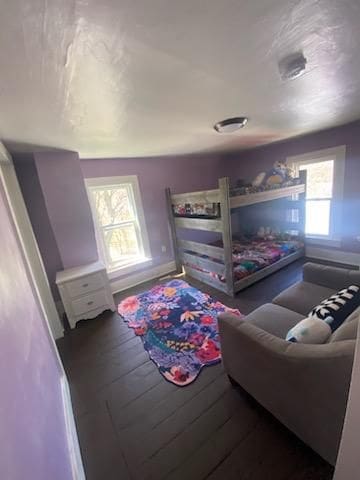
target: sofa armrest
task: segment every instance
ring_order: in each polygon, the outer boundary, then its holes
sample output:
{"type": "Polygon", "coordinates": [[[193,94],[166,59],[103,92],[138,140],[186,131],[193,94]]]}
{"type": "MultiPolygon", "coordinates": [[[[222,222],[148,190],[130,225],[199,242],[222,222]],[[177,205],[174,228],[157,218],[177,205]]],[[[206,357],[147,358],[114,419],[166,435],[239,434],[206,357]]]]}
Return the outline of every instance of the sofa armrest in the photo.
{"type": "Polygon", "coordinates": [[[221,340],[226,339],[228,335],[245,346],[251,345],[251,348],[263,353],[270,358],[283,361],[286,360],[295,364],[297,362],[304,364],[318,360],[326,362],[347,359],[352,361],[349,362],[345,361],[345,365],[352,367],[355,344],[354,340],[344,342],[340,342],[336,347],[334,343],[316,344],[303,344],[290,342],[269,333],[251,323],[246,321],[246,316],[241,319],[235,315],[230,313],[224,313],[219,315],[219,327],[221,340]]]}
{"type": "Polygon", "coordinates": [[[348,287],[353,284],[360,285],[360,270],[354,270],[323,265],[322,265],[309,262],[303,265],[303,277],[304,281],[324,286],[336,290],[348,287]]]}
{"type": "Polygon", "coordinates": [[[268,333],[246,321],[246,316],[242,321],[230,314],[223,314],[218,316],[223,360],[226,372],[283,423],[331,463],[335,463],[338,444],[340,440],[350,382],[355,345],[355,341],[351,340],[319,345],[298,344],[285,341],[268,333]]]}

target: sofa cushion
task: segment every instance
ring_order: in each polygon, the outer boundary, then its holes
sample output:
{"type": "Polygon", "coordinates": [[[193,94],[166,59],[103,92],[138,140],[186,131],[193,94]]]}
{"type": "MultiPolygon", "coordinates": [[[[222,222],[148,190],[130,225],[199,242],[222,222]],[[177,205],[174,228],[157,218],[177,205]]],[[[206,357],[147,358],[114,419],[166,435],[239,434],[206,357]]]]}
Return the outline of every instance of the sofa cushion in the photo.
{"type": "Polygon", "coordinates": [[[344,322],[360,305],[360,287],[352,285],[347,288],[345,288],[325,299],[310,312],[308,316],[313,316],[327,322],[330,325],[332,332],[338,329],[344,322]]]}
{"type": "Polygon", "coordinates": [[[301,281],[288,288],[273,299],[272,303],[294,311],[302,315],[302,317],[307,317],[310,311],[323,300],[327,298],[336,292],[333,290],[323,286],[301,281]]]}
{"type": "Polygon", "coordinates": [[[360,285],[360,273],[359,269],[349,269],[317,264],[311,263],[306,263],[303,267],[303,279],[307,282],[328,287],[336,291],[349,285],[360,285]]]}
{"type": "Polygon", "coordinates": [[[331,336],[328,341],[330,342],[328,343],[346,340],[356,340],[357,336],[358,325],[360,320],[360,307],[358,307],[346,320],[331,336]]]}
{"type": "Polygon", "coordinates": [[[284,339],[288,331],[301,320],[303,319],[303,315],[297,313],[277,305],[273,304],[264,304],[242,319],[246,322],[249,322],[269,333],[278,337],[284,339]]]}
{"type": "Polygon", "coordinates": [[[353,321],[348,323],[348,322],[345,323],[337,329],[329,339],[329,343],[342,341],[347,340],[355,340],[357,337],[357,333],[359,321],[357,320],[353,320],[353,321]]]}

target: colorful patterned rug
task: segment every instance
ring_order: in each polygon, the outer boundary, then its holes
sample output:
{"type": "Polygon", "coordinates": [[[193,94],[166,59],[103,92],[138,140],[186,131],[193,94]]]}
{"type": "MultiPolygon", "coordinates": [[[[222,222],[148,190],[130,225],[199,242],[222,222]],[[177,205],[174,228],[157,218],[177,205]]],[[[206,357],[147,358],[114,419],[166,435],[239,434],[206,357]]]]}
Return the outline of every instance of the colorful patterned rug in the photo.
{"type": "Polygon", "coordinates": [[[181,280],[173,280],[165,284],[159,285],[144,293],[126,298],[118,306],[118,312],[135,332],[135,334],[141,336],[145,348],[163,376],[169,381],[179,386],[185,386],[194,381],[199,374],[203,366],[213,365],[221,361],[221,355],[218,330],[217,315],[222,312],[229,311],[241,316],[240,312],[229,308],[181,280]]]}

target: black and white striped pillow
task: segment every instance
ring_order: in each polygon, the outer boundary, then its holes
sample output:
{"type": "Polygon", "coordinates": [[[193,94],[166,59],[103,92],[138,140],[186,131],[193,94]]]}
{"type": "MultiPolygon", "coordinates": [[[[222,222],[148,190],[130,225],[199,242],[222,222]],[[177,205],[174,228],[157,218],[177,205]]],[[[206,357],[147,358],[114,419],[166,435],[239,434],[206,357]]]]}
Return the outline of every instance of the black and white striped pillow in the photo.
{"type": "Polygon", "coordinates": [[[359,305],[360,307],[360,287],[352,285],[347,288],[343,289],[324,300],[310,312],[309,317],[314,316],[325,321],[325,319],[330,326],[333,333],[359,305]]]}

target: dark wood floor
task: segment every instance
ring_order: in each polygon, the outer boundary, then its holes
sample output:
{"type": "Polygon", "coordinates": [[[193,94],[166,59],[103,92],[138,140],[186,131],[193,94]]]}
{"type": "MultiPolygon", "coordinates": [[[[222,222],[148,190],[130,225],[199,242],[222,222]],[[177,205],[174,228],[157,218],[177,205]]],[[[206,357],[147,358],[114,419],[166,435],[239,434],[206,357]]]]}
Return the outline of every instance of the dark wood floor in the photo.
{"type": "MultiPolygon", "coordinates": [[[[83,460],[88,480],[159,480],[163,479],[180,480],[230,480],[234,479],[251,480],[331,480],[333,469],[307,447],[239,388],[231,387],[221,364],[203,369],[198,379],[190,386],[179,388],[165,381],[144,350],[141,342],[116,314],[106,313],[94,320],[79,323],[77,327],[57,343],[69,379],[83,460]]],[[[239,308],[245,314],[271,299],[282,290],[301,278],[301,260],[240,293],[234,300],[198,282],[188,279],[189,283],[211,294],[227,305],[239,308]]],[[[124,296],[142,292],[156,283],[150,282],[116,296],[117,304],[124,296]]]]}

